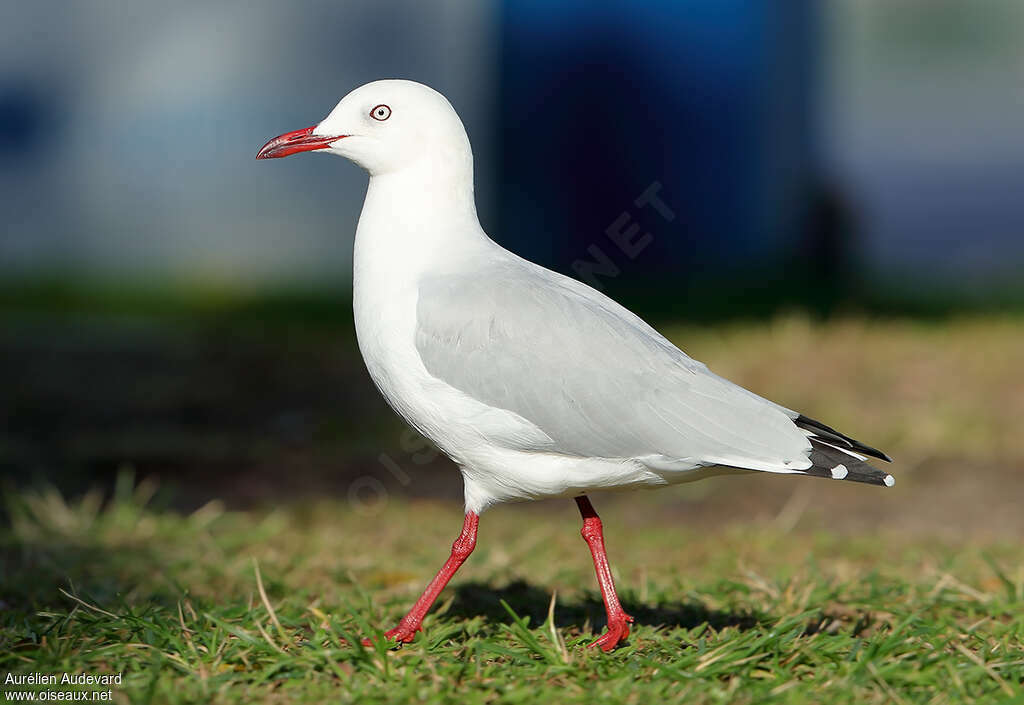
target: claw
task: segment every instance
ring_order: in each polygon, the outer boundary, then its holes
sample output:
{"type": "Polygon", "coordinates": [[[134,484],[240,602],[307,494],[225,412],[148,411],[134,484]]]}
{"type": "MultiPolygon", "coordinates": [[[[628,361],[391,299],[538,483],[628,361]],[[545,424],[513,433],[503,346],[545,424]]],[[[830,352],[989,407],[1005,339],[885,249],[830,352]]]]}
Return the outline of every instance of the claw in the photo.
{"type": "Polygon", "coordinates": [[[599,647],[605,652],[611,651],[628,638],[630,633],[630,624],[634,622],[634,618],[628,615],[623,613],[620,617],[610,620],[606,632],[588,646],[591,647],[599,647]]]}
{"type": "MultiPolygon", "coordinates": [[[[404,644],[413,642],[417,629],[411,629],[405,628],[400,625],[384,633],[384,640],[392,642],[394,647],[399,647],[404,644]]],[[[369,638],[364,638],[360,641],[364,647],[372,647],[374,644],[373,640],[369,638]]]]}

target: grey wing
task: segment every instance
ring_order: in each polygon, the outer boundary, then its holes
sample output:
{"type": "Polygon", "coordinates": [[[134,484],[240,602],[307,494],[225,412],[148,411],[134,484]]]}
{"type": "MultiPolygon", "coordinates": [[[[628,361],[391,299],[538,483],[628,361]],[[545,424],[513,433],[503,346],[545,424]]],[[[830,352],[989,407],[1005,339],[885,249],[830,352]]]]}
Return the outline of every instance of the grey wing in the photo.
{"type": "Polygon", "coordinates": [[[428,278],[420,283],[415,344],[428,373],[486,405],[514,412],[542,430],[551,441],[534,449],[586,457],[635,458],[668,468],[674,463],[721,464],[744,468],[787,472],[808,467],[808,436],[794,425],[795,414],[711,373],[704,365],[690,358],[636,316],[598,292],[575,281],[518,259],[486,265],[482,270],[428,278]]]}

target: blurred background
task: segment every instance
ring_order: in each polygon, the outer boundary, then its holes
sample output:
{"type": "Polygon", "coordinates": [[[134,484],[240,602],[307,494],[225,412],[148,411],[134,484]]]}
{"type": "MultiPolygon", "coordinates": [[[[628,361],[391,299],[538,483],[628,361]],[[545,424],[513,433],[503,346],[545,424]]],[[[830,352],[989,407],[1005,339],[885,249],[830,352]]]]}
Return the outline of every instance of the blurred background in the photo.
{"type": "Polygon", "coordinates": [[[623,2],[447,1],[62,3],[45,0],[0,8],[0,471],[9,487],[51,482],[69,494],[111,485],[120,471],[159,481],[164,501],[187,510],[216,497],[238,507],[322,494],[347,499],[355,512],[384,511],[391,495],[459,500],[459,473],[401,425],[373,389],[356,349],[350,310],[350,252],[367,176],[343,160],[309,156],[256,164],[254,153],[270,136],[316,123],[356,85],[387,76],[421,80],[446,94],[464,119],[476,154],[477,204],[485,229],[508,249],[601,288],[655,323],[690,354],[752,389],[886,449],[898,459],[894,492],[774,479],[721,479],[660,494],[666,516],[678,521],[793,520],[815,513],[853,528],[883,522],[929,530],[966,525],[998,533],[1024,530],[1016,505],[1024,488],[1024,445],[1015,427],[1024,413],[1024,338],[1019,317],[1024,307],[1024,4],[1013,0],[887,2],[883,0],[623,2]],[[615,244],[632,227],[634,248],[615,244]]]}

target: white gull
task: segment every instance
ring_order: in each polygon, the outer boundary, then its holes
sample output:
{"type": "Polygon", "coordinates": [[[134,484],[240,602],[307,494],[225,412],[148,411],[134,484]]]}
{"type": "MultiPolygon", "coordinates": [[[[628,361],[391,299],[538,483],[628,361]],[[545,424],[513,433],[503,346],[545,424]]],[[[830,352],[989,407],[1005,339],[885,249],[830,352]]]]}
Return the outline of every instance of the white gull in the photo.
{"type": "Polygon", "coordinates": [[[886,455],[812,419],[767,400],[712,373],[705,365],[692,359],[634,314],[591,287],[516,256],[491,240],[478,222],[473,191],[473,157],[466,131],[451,104],[435,90],[407,80],[383,80],[364,85],[345,96],[320,124],[271,139],[256,158],[277,158],[304,151],[330,152],[355,161],[371,174],[356,233],[354,259],[354,314],[359,346],[372,379],[393,409],[455,461],[464,476],[466,521],[447,562],[411,610],[386,636],[400,643],[412,640],[431,604],[475,546],[479,514],[494,503],[574,496],[584,518],[583,535],[591,549],[608,616],[608,631],[593,643],[609,650],[628,636],[631,618],[618,602],[604,548],[601,522],[585,494],[591,491],[676,484],[719,474],[754,471],[813,476],[891,486],[893,477],[866,464],[867,455],[889,461],[886,455]]]}

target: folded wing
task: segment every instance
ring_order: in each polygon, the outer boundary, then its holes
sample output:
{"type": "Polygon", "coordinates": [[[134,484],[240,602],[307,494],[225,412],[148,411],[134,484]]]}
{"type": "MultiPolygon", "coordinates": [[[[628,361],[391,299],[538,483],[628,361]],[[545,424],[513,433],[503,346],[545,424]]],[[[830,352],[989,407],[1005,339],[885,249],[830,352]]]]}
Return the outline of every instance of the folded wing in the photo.
{"type": "Polygon", "coordinates": [[[576,281],[516,258],[483,265],[485,269],[428,278],[421,282],[417,310],[416,346],[426,369],[438,379],[489,406],[512,411],[540,428],[551,441],[538,442],[534,450],[586,457],[635,458],[670,469],[674,463],[716,464],[778,472],[794,472],[810,467],[808,434],[793,424],[797,414],[764,399],[716,375],[685,354],[632,313],[600,293],[576,281]]]}

